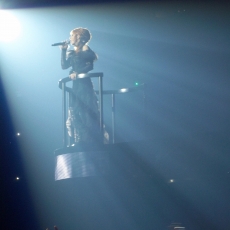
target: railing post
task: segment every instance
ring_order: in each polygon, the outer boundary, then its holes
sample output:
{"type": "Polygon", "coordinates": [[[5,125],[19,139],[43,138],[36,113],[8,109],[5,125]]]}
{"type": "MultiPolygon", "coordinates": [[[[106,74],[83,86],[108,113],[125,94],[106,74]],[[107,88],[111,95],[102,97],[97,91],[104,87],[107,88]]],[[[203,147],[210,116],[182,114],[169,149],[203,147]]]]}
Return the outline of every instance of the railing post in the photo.
{"type": "Polygon", "coordinates": [[[100,119],[100,129],[102,140],[103,142],[103,81],[102,79],[103,75],[102,73],[99,77],[99,103],[100,119]]]}
{"type": "Polygon", "coordinates": [[[64,149],[67,145],[66,127],[66,88],[64,80],[62,83],[62,109],[63,125],[63,147],[64,149]]]}
{"type": "MultiPolygon", "coordinates": [[[[143,86],[142,94],[143,104],[143,115],[142,116],[144,117],[146,109],[146,98],[145,89],[146,85],[144,83],[143,86]]],[[[143,130],[144,128],[143,133],[144,138],[145,140],[147,136],[146,135],[147,131],[146,133],[147,128],[146,119],[144,119],[143,123],[144,127],[143,130]]]]}
{"type": "Polygon", "coordinates": [[[112,93],[112,142],[114,145],[115,141],[115,95],[116,94],[112,93]]]}

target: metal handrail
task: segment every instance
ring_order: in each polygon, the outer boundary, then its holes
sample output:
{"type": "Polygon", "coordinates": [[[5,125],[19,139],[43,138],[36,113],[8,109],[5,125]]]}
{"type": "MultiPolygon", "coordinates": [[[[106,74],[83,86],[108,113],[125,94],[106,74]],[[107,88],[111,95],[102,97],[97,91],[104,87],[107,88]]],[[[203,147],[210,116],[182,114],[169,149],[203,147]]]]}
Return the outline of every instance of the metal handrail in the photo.
{"type": "MultiPolygon", "coordinates": [[[[145,85],[143,84],[133,87],[125,88],[123,88],[116,90],[105,90],[104,89],[103,94],[119,94],[123,93],[134,92],[140,90],[144,90],[145,85]]],[[[97,93],[100,91],[96,90],[94,91],[97,93]]]]}
{"type": "MultiPolygon", "coordinates": [[[[59,80],[58,85],[61,90],[62,88],[62,105],[63,123],[63,147],[65,148],[67,145],[67,140],[66,121],[67,118],[66,113],[66,92],[71,93],[72,91],[72,89],[68,87],[66,87],[66,83],[70,81],[72,81],[72,79],[68,77],[66,77],[64,78],[59,80]]],[[[98,77],[99,81],[99,92],[98,90],[99,98],[99,108],[100,118],[99,116],[100,122],[100,129],[102,137],[103,139],[103,93],[102,95],[103,89],[103,79],[102,81],[103,73],[101,72],[97,72],[99,73],[85,73],[79,74],[76,76],[76,80],[77,79],[89,78],[98,77]]]]}
{"type": "MultiPolygon", "coordinates": [[[[145,84],[140,84],[142,85],[134,86],[136,87],[123,88],[116,90],[107,90],[103,91],[103,95],[110,95],[112,96],[111,100],[112,99],[112,117],[112,142],[114,145],[115,141],[115,94],[121,94],[126,93],[133,92],[141,90],[143,91],[143,102],[145,102],[145,93],[144,95],[145,89],[144,91],[145,84]]],[[[97,90],[94,92],[99,93],[99,91],[97,90]]],[[[145,106],[145,103],[142,104],[145,106]]],[[[145,111],[145,108],[144,109],[145,111]]]]}

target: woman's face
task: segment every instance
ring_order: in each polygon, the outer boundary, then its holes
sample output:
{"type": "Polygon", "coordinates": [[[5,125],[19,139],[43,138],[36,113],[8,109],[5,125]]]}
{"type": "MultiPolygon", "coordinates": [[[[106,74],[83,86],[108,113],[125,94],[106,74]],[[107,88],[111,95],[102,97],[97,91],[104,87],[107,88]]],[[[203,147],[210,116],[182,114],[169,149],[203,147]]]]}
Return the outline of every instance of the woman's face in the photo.
{"type": "Polygon", "coordinates": [[[78,47],[81,41],[80,39],[80,35],[79,34],[75,32],[75,33],[71,31],[70,34],[70,39],[69,37],[70,41],[70,44],[75,46],[78,47]]]}

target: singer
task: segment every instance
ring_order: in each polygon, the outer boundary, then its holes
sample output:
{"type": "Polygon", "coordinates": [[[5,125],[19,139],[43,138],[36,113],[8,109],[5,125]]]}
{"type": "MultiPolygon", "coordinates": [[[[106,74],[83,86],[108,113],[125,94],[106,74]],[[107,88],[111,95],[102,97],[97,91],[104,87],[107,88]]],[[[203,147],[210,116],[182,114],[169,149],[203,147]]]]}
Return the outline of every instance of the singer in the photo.
{"type": "Polygon", "coordinates": [[[81,73],[87,73],[93,69],[94,62],[97,60],[97,56],[90,48],[88,44],[91,39],[91,34],[89,30],[85,28],[75,28],[70,32],[70,36],[69,43],[74,47],[72,51],[68,49],[68,42],[64,43],[60,46],[61,50],[61,65],[62,69],[66,69],[71,67],[69,74],[69,77],[73,80],[72,93],[69,95],[71,96],[70,105],[68,112],[68,118],[66,122],[66,126],[68,131],[68,135],[71,137],[72,143],[70,143],[74,145],[80,142],[95,142],[100,135],[99,120],[98,102],[97,97],[94,91],[92,82],[90,78],[76,79],[76,76],[81,73]]]}

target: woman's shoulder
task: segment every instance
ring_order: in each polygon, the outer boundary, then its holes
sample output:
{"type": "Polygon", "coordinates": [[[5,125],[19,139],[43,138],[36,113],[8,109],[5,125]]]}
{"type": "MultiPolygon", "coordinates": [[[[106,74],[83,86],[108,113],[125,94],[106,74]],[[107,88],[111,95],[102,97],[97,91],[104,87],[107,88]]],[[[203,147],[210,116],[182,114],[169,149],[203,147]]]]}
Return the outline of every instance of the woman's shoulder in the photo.
{"type": "Polygon", "coordinates": [[[83,52],[91,52],[89,51],[93,52],[88,45],[84,45],[82,49],[83,52]]]}
{"type": "Polygon", "coordinates": [[[82,56],[84,56],[84,58],[89,58],[95,60],[97,60],[97,55],[96,54],[89,46],[85,45],[84,47],[83,45],[82,52],[82,56]]]}

